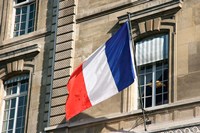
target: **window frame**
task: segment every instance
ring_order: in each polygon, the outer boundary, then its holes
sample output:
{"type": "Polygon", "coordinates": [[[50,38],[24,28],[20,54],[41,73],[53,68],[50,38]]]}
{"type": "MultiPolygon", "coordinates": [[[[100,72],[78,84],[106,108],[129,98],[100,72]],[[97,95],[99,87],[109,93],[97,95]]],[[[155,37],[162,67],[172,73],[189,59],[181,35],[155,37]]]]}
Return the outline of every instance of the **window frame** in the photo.
{"type": "MultiPolygon", "coordinates": [[[[149,35],[145,36],[142,38],[135,40],[135,45],[138,41],[139,42],[146,39],[153,38],[164,35],[165,35],[169,36],[167,37],[168,53],[167,59],[157,60],[159,61],[152,62],[145,64],[144,65],[145,66],[149,65],[150,63],[152,66],[152,70],[151,74],[152,72],[151,78],[152,76],[152,93],[151,95],[152,99],[152,103],[151,103],[152,105],[148,107],[144,107],[146,106],[145,102],[146,100],[142,94],[141,94],[142,101],[143,103],[143,107],[146,108],[150,108],[163,105],[166,104],[172,103],[171,102],[170,95],[171,97],[170,89],[171,91],[170,84],[170,68],[171,70],[170,65],[170,39],[171,37],[169,33],[165,32],[158,32],[155,34],[156,33],[152,34],[147,34],[149,35]],[[158,105],[156,105],[156,95],[157,97],[156,90],[156,63],[162,61],[162,62],[165,61],[167,60],[167,62],[168,68],[167,66],[168,73],[167,78],[168,76],[167,83],[168,81],[167,87],[168,85],[167,89],[168,91],[167,90],[168,98],[167,96],[168,100],[167,103],[162,104],[158,105]],[[144,98],[145,100],[144,102],[143,100],[144,98]]],[[[140,77],[140,72],[139,67],[143,65],[138,65],[137,64],[138,70],[138,89],[142,89],[140,88],[141,84],[139,83],[140,77]]],[[[138,101],[140,101],[140,94],[139,94],[138,95],[138,101]]],[[[141,106],[139,103],[139,108],[141,108],[141,106]]],[[[145,86],[145,84],[144,84],[141,86],[145,86]]],[[[163,67],[161,70],[163,71],[163,67]]],[[[146,76],[146,71],[145,74],[146,76]]],[[[146,93],[145,96],[146,98],[146,93]]],[[[165,67],[164,69],[166,69],[165,67]]],[[[146,91],[145,89],[144,91],[146,91]]],[[[138,94],[139,92],[138,90],[138,94]]],[[[140,92],[142,93],[142,91],[140,92]]]]}
{"type": "MultiPolygon", "coordinates": [[[[23,128],[25,132],[26,124],[26,118],[28,111],[27,113],[28,99],[28,94],[29,90],[30,82],[29,74],[21,74],[23,75],[19,75],[12,77],[14,78],[17,77],[21,77],[26,76],[26,78],[18,81],[12,82],[17,84],[16,85],[17,90],[15,94],[11,94],[7,95],[8,86],[6,86],[10,83],[6,84],[4,82],[4,93],[3,100],[2,115],[1,124],[2,122],[0,129],[0,133],[8,132],[9,131],[8,126],[10,118],[10,112],[12,108],[11,107],[11,100],[13,99],[17,100],[15,102],[15,108],[14,106],[15,111],[13,121],[13,126],[12,131],[16,130],[18,128],[21,130],[23,128]],[[22,120],[24,116],[24,120],[23,120],[20,122],[24,121],[24,125],[21,125],[20,129],[19,127],[16,126],[18,117],[19,118],[22,118],[22,120]],[[18,116],[18,112],[19,108],[21,108],[25,110],[25,113],[20,116],[20,117],[18,116]],[[27,100],[22,102],[25,103],[20,106],[18,106],[19,102],[19,100],[22,96],[24,100],[27,100]],[[7,121],[7,124],[6,131],[3,131],[3,126],[5,121],[7,121]],[[23,83],[24,80],[25,89],[22,93],[21,91],[21,86],[23,83]],[[9,111],[8,112],[8,114],[6,120],[4,120],[5,110],[9,111]],[[6,103],[7,100],[9,102],[9,106],[8,109],[5,109],[6,103]],[[27,80],[29,81],[26,81],[27,80]]],[[[10,78],[11,79],[5,80],[8,81],[13,78],[10,78]]]]}
{"type": "Polygon", "coordinates": [[[169,102],[169,71],[169,64],[168,59],[164,59],[159,61],[147,64],[140,66],[137,67],[150,66],[150,65],[152,66],[151,71],[147,72],[146,71],[146,67],[145,70],[143,73],[140,73],[140,69],[138,74],[140,81],[139,85],[139,89],[143,88],[143,96],[142,94],[143,107],[146,108],[162,105],[170,103],[169,102]],[[164,88],[162,85],[162,92],[158,94],[156,92],[156,83],[157,79],[156,75],[158,71],[161,71],[162,73],[162,78],[160,82],[160,83],[167,82],[167,92],[164,92],[164,88]],[[156,98],[158,95],[162,95],[162,104],[157,105],[156,102],[156,98]],[[147,75],[151,75],[152,80],[152,84],[146,83],[146,79],[147,75]],[[147,95],[146,90],[147,88],[145,87],[150,86],[152,88],[151,93],[150,95],[147,95]],[[151,106],[146,107],[146,101],[150,96],[151,98],[151,106]],[[157,68],[156,64],[158,63],[162,63],[162,67],[159,69],[155,69],[157,68]],[[165,94],[167,94],[167,103],[164,103],[164,99],[163,99],[165,94]],[[167,79],[164,79],[165,74],[164,73],[166,69],[167,71],[167,79]],[[143,83],[141,83],[141,79],[142,75],[144,77],[143,79],[143,83]]]}
{"type": "MultiPolygon", "coordinates": [[[[29,33],[34,32],[35,28],[36,12],[36,0],[27,0],[18,4],[16,4],[16,1],[18,0],[14,0],[13,3],[13,10],[12,21],[11,36],[12,38],[17,37],[28,34],[29,33]],[[19,29],[15,31],[15,27],[16,21],[15,23],[16,18],[15,20],[16,14],[16,9],[19,8],[25,7],[25,6],[27,7],[26,14],[27,14],[26,17],[26,21],[23,21],[26,23],[25,28],[25,32],[24,34],[20,34],[21,26],[19,26],[19,29]],[[34,14],[33,19],[33,24],[32,25],[33,31],[29,32],[28,30],[29,30],[28,24],[29,26],[29,21],[32,20],[32,19],[29,18],[31,11],[30,12],[30,7],[33,3],[35,7],[33,10],[34,14]],[[15,36],[14,32],[15,34],[15,32],[19,32],[18,35],[15,36]]],[[[19,23],[18,21],[19,25],[20,25],[22,21],[21,20],[22,15],[21,10],[19,15],[20,17],[19,23]]]]}

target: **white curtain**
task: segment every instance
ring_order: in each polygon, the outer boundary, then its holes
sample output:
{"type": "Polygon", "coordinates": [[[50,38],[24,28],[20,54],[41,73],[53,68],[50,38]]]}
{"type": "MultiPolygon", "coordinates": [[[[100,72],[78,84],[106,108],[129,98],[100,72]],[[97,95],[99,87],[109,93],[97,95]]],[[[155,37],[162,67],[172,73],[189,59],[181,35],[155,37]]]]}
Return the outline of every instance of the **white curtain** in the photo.
{"type": "Polygon", "coordinates": [[[138,66],[154,62],[165,59],[169,58],[168,57],[168,35],[159,35],[154,37],[143,39],[143,40],[136,43],[136,62],[138,66]]]}

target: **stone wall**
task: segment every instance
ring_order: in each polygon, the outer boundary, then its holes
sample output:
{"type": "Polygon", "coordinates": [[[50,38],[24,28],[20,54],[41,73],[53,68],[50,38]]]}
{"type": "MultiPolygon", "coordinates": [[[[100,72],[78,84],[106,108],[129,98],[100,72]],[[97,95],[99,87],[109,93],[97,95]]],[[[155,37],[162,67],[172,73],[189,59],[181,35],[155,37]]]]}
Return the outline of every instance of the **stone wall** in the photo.
{"type": "Polygon", "coordinates": [[[199,90],[200,82],[200,72],[199,74],[200,66],[200,36],[199,38],[200,30],[200,20],[198,16],[200,15],[200,3],[195,1],[196,0],[185,0],[183,4],[182,10],[177,14],[177,50],[175,54],[177,55],[177,99],[180,100],[186,99],[199,96],[200,94],[199,90]]]}
{"type": "Polygon", "coordinates": [[[66,85],[70,75],[72,66],[72,61],[74,46],[75,17],[75,1],[73,0],[59,0],[61,1],[54,0],[54,21],[55,19],[53,26],[55,27],[54,31],[54,47],[51,51],[52,62],[49,63],[52,65],[53,70],[51,74],[52,78],[51,80],[51,84],[50,88],[52,89],[50,93],[50,98],[51,98],[49,111],[49,125],[51,126],[66,123],[65,116],[65,105],[67,97],[67,92],[66,85]]]}
{"type": "MultiPolygon", "coordinates": [[[[0,32],[0,66],[0,78],[2,82],[0,82],[0,110],[1,110],[0,114],[0,118],[2,118],[3,108],[2,104],[4,94],[4,90],[3,83],[6,79],[13,76],[24,72],[29,73],[29,77],[30,81],[29,84],[28,97],[26,118],[25,125],[25,132],[42,132],[47,125],[48,111],[49,111],[48,104],[46,110],[45,102],[49,103],[49,98],[48,93],[49,95],[48,84],[48,76],[48,63],[50,60],[49,55],[53,45],[50,41],[55,39],[52,35],[52,21],[53,21],[52,17],[53,11],[52,13],[53,4],[51,1],[37,0],[35,1],[37,6],[36,12],[35,27],[35,31],[28,34],[16,37],[11,37],[11,33],[12,33],[11,29],[13,13],[12,0],[2,0],[0,3],[0,27],[1,25],[0,32]]],[[[2,128],[2,125],[0,125],[0,128],[2,128]]]]}
{"type": "Polygon", "coordinates": [[[87,0],[82,1],[62,0],[58,2],[54,0],[53,7],[53,18],[51,36],[51,42],[54,46],[49,49],[49,60],[47,77],[45,105],[45,124],[48,124],[45,129],[46,132],[53,133],[69,132],[73,133],[104,132],[136,132],[140,133],[144,131],[143,124],[142,114],[141,110],[133,110],[128,108],[135,105],[133,101],[137,101],[134,95],[137,91],[125,91],[81,113],[68,122],[65,119],[65,101],[67,97],[66,84],[69,77],[72,71],[109,38],[119,29],[120,25],[127,20],[127,12],[131,12],[133,39],[138,40],[149,35],[161,32],[169,33],[169,41],[170,45],[169,58],[169,104],[154,107],[146,109],[146,114],[151,123],[147,126],[148,132],[185,132],[197,129],[200,124],[200,110],[199,105],[200,101],[199,94],[199,61],[199,45],[200,39],[199,35],[200,27],[199,11],[200,5],[196,0],[186,0],[182,1],[176,0],[156,0],[152,1],[146,0],[142,1],[132,0],[103,0],[99,1],[87,0]],[[53,39],[55,36],[56,40],[53,39]],[[51,100],[49,101],[48,96],[51,100]]]}

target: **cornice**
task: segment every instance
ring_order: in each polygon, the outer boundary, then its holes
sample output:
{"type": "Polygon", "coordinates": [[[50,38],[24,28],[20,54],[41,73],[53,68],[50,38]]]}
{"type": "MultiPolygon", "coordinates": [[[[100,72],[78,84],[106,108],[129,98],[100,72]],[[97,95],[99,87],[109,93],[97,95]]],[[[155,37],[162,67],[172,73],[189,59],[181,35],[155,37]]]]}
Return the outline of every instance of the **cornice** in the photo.
{"type": "Polygon", "coordinates": [[[28,54],[30,54],[39,53],[40,51],[40,49],[39,44],[27,44],[29,45],[24,44],[22,45],[13,47],[9,47],[4,49],[0,49],[0,62],[2,62],[8,60],[12,60],[14,58],[21,57],[19,56],[24,56],[28,54]]]}
{"type": "MultiPolygon", "coordinates": [[[[137,20],[143,18],[154,15],[155,17],[157,13],[158,14],[161,14],[161,16],[166,16],[171,14],[175,14],[176,12],[182,8],[182,0],[173,0],[175,1],[170,1],[162,4],[151,7],[141,10],[135,12],[131,12],[130,15],[131,22],[133,20],[137,20]]],[[[119,23],[123,23],[128,20],[128,15],[126,14],[124,15],[123,15],[119,17],[118,16],[119,23]]]]}
{"type": "Polygon", "coordinates": [[[38,39],[43,38],[47,36],[51,35],[51,33],[50,31],[46,31],[46,29],[42,29],[22,36],[16,37],[10,39],[4,40],[0,46],[0,62],[7,62],[12,61],[19,57],[25,57],[27,55],[31,55],[39,53],[41,48],[40,47],[40,41],[35,41],[38,39]]]}
{"type": "MultiPolygon", "coordinates": [[[[133,0],[129,0],[129,1],[121,3],[119,2],[116,4],[110,4],[106,6],[99,7],[90,12],[91,11],[86,11],[85,13],[81,13],[76,16],[76,22],[79,23],[87,21],[104,16],[113,13],[127,9],[134,7],[140,6],[140,5],[148,3],[153,2],[152,0],[141,0],[137,1],[133,0]]],[[[131,19],[137,19],[146,16],[153,15],[157,13],[162,12],[169,10],[175,9],[179,10],[182,6],[182,0],[173,0],[166,2],[162,1],[161,4],[156,3],[155,6],[150,6],[147,8],[140,10],[135,11],[132,13],[131,14],[131,19]]],[[[122,23],[127,20],[127,15],[122,15],[124,16],[117,17],[121,24],[122,23]]]]}
{"type": "Polygon", "coordinates": [[[116,4],[109,4],[108,6],[104,6],[96,8],[94,11],[90,12],[82,13],[77,15],[76,20],[77,23],[79,23],[94,19],[100,17],[113,13],[119,11],[135,6],[137,6],[148,2],[152,0],[143,0],[137,1],[129,0],[129,1],[121,3],[120,2],[116,4]]]}

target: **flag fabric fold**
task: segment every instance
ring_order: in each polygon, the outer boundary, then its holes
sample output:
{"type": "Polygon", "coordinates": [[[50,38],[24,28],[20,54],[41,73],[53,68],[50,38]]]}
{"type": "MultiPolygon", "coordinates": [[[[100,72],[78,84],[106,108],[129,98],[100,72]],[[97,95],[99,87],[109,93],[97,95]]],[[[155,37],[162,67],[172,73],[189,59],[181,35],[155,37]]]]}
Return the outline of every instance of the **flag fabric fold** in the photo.
{"type": "Polygon", "coordinates": [[[136,74],[132,49],[129,32],[128,22],[126,22],[105,44],[100,47],[81,64],[72,74],[67,84],[67,88],[69,93],[66,103],[66,119],[68,120],[86,109],[103,101],[107,99],[121,91],[130,85],[134,82],[136,78],[136,74]]]}

